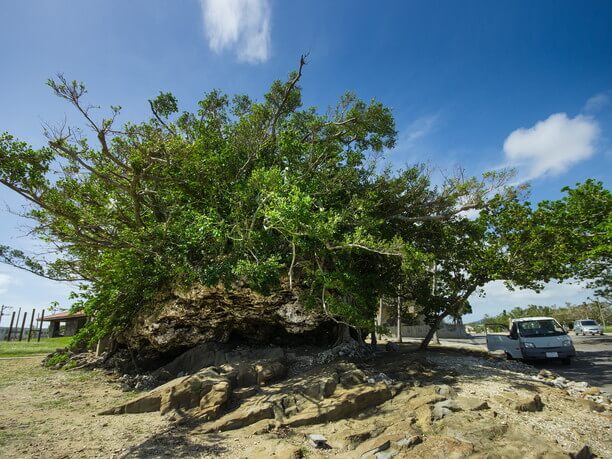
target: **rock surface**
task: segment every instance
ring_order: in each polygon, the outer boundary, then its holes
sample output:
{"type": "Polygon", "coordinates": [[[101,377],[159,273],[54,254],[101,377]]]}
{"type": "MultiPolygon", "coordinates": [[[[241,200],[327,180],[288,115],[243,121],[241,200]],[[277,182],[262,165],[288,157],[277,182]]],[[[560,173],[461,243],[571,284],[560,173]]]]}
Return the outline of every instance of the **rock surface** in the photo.
{"type": "Polygon", "coordinates": [[[140,314],[134,321],[132,329],[120,338],[124,344],[133,349],[138,349],[141,356],[151,359],[164,355],[176,354],[204,342],[214,342],[223,343],[233,340],[253,344],[308,342],[322,344],[332,342],[334,323],[321,314],[304,308],[292,292],[283,290],[267,296],[260,295],[248,289],[236,286],[230,290],[220,287],[206,287],[197,285],[185,291],[175,291],[157,299],[155,306],[140,314]]]}

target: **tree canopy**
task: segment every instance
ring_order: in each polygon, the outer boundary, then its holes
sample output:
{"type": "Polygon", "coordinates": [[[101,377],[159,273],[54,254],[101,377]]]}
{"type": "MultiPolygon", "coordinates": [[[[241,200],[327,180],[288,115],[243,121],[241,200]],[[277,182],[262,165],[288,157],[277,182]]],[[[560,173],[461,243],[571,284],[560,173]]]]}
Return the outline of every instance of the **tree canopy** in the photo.
{"type": "MultiPolygon", "coordinates": [[[[302,58],[298,71],[291,73],[285,82],[275,81],[261,102],[242,95],[230,97],[216,90],[205,95],[194,112],[181,111],[174,95],[163,92],[150,101],[151,119],[116,127],[121,107],[111,107],[109,116],[97,118],[95,108],[87,103],[85,85],[59,76],[47,83],[54,93],[74,107],[85,123],[81,128],[64,125],[47,127],[48,146],[36,149],[6,133],[0,136],[0,182],[31,202],[26,215],[35,222],[34,233],[56,250],[52,260],[33,259],[23,252],[0,245],[0,260],[50,278],[81,282],[77,306],[95,318],[89,329],[96,337],[128,327],[135,314],[148,305],[156,293],[180,284],[244,285],[264,293],[283,285],[298,292],[306,305],[319,308],[336,321],[370,328],[379,296],[403,294],[420,303],[430,317],[467,312],[469,294],[490,280],[503,279],[525,287],[557,275],[577,259],[566,258],[550,265],[521,248],[522,239],[533,237],[543,246],[548,243],[540,230],[560,220],[557,205],[573,215],[576,207],[590,216],[591,210],[578,203],[579,189],[573,190],[567,203],[548,203],[535,213],[522,198],[522,189],[506,185],[512,175],[507,171],[486,173],[480,178],[466,177],[459,171],[435,186],[421,164],[396,171],[383,165],[381,153],[395,145],[396,133],[392,112],[376,99],[366,103],[349,92],[324,113],[302,106],[299,82],[305,62],[302,58]],[[481,211],[476,219],[466,218],[465,211],[481,211]]],[[[581,223],[582,237],[596,227],[604,233],[599,246],[588,246],[592,254],[605,259],[610,230],[609,213],[605,224],[601,216],[581,223]]],[[[588,181],[586,193],[602,193],[602,185],[588,181]]],[[[580,263],[585,277],[596,267],[585,258],[580,263]]],[[[575,242],[571,254],[586,247],[575,242]]],[[[561,244],[559,227],[553,240],[561,244]]]]}

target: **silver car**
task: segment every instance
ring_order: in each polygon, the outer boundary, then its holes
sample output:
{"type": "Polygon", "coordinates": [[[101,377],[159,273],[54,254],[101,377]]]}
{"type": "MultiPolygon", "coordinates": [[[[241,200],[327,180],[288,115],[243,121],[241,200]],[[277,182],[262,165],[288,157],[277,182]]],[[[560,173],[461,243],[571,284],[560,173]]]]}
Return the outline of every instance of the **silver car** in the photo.
{"type": "Polygon", "coordinates": [[[574,331],[576,335],[580,334],[584,335],[589,334],[594,335],[596,334],[603,335],[604,333],[603,327],[594,320],[578,320],[574,322],[574,331]]]}

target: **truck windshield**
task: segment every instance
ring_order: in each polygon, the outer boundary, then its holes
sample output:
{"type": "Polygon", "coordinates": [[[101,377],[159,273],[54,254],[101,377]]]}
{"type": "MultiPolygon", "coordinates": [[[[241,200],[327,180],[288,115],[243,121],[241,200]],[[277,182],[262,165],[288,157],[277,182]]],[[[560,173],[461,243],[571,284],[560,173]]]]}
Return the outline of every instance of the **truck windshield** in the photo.
{"type": "Polygon", "coordinates": [[[557,336],[566,334],[563,328],[554,320],[531,320],[527,321],[522,321],[517,323],[520,335],[524,337],[549,336],[557,336]]]}
{"type": "Polygon", "coordinates": [[[598,323],[593,320],[584,320],[580,323],[584,326],[596,326],[597,324],[598,323]]]}

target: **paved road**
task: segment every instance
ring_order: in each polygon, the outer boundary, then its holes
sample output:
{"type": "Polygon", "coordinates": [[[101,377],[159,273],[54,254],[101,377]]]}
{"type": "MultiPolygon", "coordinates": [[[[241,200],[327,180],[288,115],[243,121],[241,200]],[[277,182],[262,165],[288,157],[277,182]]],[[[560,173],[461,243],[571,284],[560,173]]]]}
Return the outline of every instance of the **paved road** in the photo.
{"type": "MultiPolygon", "coordinates": [[[[560,375],[576,381],[586,381],[591,385],[600,387],[612,396],[612,335],[608,334],[603,336],[575,336],[571,334],[577,354],[569,366],[557,361],[546,361],[529,363],[536,367],[549,369],[560,375]]],[[[441,340],[443,342],[469,344],[486,349],[485,335],[477,335],[470,339],[463,339],[441,340]]]]}

